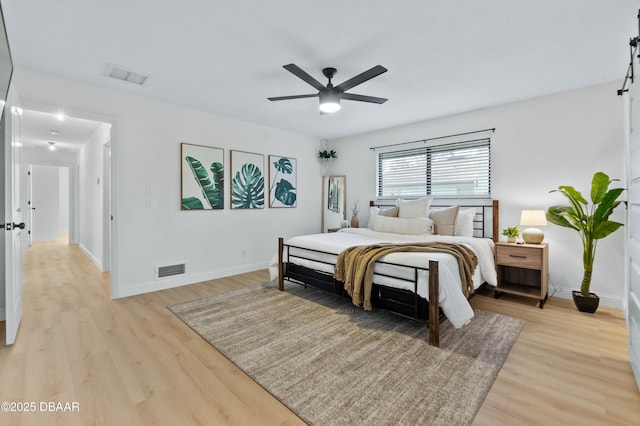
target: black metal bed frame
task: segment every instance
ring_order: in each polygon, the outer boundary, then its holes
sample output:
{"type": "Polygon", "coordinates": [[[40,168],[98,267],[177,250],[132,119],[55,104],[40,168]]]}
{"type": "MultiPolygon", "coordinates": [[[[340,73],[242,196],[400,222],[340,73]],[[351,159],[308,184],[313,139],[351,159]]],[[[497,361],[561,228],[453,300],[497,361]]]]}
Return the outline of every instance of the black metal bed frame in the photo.
{"type": "MultiPolygon", "coordinates": [[[[371,297],[372,305],[416,320],[427,321],[429,328],[429,343],[434,346],[439,346],[439,323],[444,316],[439,307],[438,261],[429,261],[429,267],[416,267],[381,261],[376,262],[410,269],[414,271],[412,280],[395,276],[376,273],[375,275],[385,276],[414,284],[413,291],[395,288],[379,284],[373,283],[371,297]],[[418,276],[421,271],[429,271],[429,299],[432,303],[418,294],[418,276]]],[[[338,295],[347,296],[342,283],[335,279],[331,273],[312,269],[291,262],[291,257],[334,266],[334,262],[323,261],[297,254],[291,255],[291,249],[334,255],[320,250],[299,247],[289,244],[285,244],[283,238],[279,238],[278,256],[279,274],[279,289],[284,291],[284,280],[306,286],[310,285],[338,295]],[[283,255],[286,247],[286,260],[283,255]]],[[[492,231],[491,236],[494,241],[498,241],[498,200],[493,200],[491,205],[464,205],[460,207],[471,207],[476,208],[476,215],[479,219],[474,218],[474,231],[481,231],[481,238],[486,238],[486,217],[487,209],[491,209],[492,217],[492,231]]],[[[433,205],[437,208],[447,206],[433,205]]]]}

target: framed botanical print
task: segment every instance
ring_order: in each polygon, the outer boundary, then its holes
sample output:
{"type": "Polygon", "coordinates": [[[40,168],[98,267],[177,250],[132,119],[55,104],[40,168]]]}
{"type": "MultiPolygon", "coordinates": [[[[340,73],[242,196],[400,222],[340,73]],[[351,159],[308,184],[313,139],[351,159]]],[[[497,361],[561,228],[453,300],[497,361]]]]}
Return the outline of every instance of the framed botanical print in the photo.
{"type": "Polygon", "coordinates": [[[181,175],[181,210],[207,210],[224,209],[224,149],[185,143],[181,143],[180,155],[181,175]]]}
{"type": "Polygon", "coordinates": [[[269,207],[274,208],[280,207],[289,208],[297,207],[297,162],[295,158],[269,155],[269,181],[270,185],[269,192],[269,207]]]}
{"type": "Polygon", "coordinates": [[[255,209],[264,208],[265,203],[264,196],[265,187],[264,176],[264,155],[260,154],[231,150],[231,209],[255,209]]]}

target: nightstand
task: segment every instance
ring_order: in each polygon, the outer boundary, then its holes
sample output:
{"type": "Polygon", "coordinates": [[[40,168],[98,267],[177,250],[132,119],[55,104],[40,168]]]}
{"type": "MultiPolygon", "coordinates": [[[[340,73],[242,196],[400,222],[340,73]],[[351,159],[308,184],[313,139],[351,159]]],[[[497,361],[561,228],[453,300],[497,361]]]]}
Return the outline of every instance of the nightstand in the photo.
{"type": "Polygon", "coordinates": [[[343,228],[328,228],[327,231],[328,233],[332,233],[337,232],[341,229],[343,228]]]}
{"type": "Polygon", "coordinates": [[[537,299],[540,301],[539,306],[541,310],[548,296],[548,243],[534,244],[516,244],[499,242],[495,244],[497,276],[498,281],[495,290],[495,298],[499,297],[500,293],[505,293],[537,299]]]}

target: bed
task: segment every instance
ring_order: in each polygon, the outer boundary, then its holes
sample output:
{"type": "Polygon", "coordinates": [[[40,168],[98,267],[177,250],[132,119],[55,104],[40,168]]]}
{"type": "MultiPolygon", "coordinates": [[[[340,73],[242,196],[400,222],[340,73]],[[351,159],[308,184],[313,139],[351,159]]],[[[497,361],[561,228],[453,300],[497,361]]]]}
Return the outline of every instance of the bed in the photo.
{"type": "MultiPolygon", "coordinates": [[[[279,237],[277,259],[269,268],[273,280],[277,275],[279,289],[284,291],[284,280],[305,285],[311,285],[339,295],[345,295],[344,284],[333,277],[339,254],[349,247],[386,243],[392,244],[443,243],[461,244],[471,249],[477,257],[478,265],[473,274],[473,288],[470,295],[482,285],[496,285],[497,279],[494,258],[494,243],[498,238],[498,200],[489,200],[478,204],[466,203],[463,207],[472,218],[470,230],[464,231],[464,235],[420,235],[390,232],[381,225],[374,229],[364,228],[344,228],[336,232],[292,237],[286,240],[279,237]]],[[[457,260],[449,254],[441,253],[404,252],[400,251],[387,254],[378,259],[373,266],[373,280],[370,301],[375,308],[382,308],[420,320],[427,320],[429,327],[429,344],[439,346],[439,320],[445,316],[457,329],[473,319],[473,311],[464,293],[457,260]]],[[[440,205],[428,204],[429,216],[435,217],[434,212],[444,211],[451,208],[451,203],[440,205]]],[[[393,221],[377,219],[376,225],[393,221]]],[[[375,206],[371,203],[372,207],[380,209],[385,206],[375,206]]]]}

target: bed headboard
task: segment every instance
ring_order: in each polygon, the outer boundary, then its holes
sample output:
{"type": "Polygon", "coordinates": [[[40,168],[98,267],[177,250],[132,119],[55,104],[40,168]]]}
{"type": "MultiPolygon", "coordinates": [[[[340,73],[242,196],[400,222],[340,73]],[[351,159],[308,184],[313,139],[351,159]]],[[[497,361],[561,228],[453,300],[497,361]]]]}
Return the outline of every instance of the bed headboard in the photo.
{"type": "MultiPolygon", "coordinates": [[[[432,201],[430,208],[440,208],[458,205],[462,208],[474,208],[476,212],[473,222],[474,224],[474,237],[485,238],[492,238],[495,243],[499,240],[499,201],[491,199],[455,199],[436,199],[432,201]]],[[[385,200],[369,201],[370,207],[394,207],[396,202],[395,199],[386,199],[385,200]]]]}

